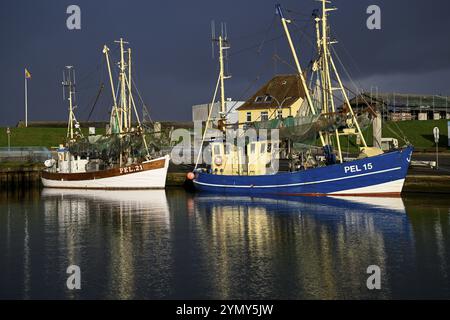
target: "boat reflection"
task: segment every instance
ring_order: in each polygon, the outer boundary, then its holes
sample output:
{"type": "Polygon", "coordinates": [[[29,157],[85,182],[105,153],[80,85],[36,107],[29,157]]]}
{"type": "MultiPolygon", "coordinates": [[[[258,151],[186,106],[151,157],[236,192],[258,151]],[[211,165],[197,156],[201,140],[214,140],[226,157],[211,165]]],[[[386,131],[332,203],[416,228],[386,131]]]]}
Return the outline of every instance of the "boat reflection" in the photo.
{"type": "MultiPolygon", "coordinates": [[[[169,280],[168,269],[171,265],[170,256],[170,247],[168,243],[170,224],[169,208],[164,190],[135,190],[131,191],[60,189],[46,189],[42,191],[41,198],[44,205],[46,233],[57,233],[57,246],[60,268],[64,269],[73,264],[80,265],[81,270],[90,270],[85,281],[90,287],[94,284],[104,287],[106,293],[106,298],[130,299],[135,297],[140,285],[139,281],[135,278],[135,274],[152,275],[158,274],[158,287],[169,280]],[[143,256],[142,249],[147,250],[143,256]],[[98,272],[92,272],[98,267],[98,272]]],[[[76,292],[67,292],[68,298],[75,297],[76,292]]],[[[148,285],[156,281],[149,278],[148,285]]]]}
{"type": "Polygon", "coordinates": [[[0,268],[5,271],[0,277],[0,284],[9,290],[0,292],[0,297],[12,298],[158,299],[351,299],[449,297],[450,231],[448,200],[421,198],[383,198],[281,197],[272,198],[238,197],[186,193],[181,187],[162,191],[116,191],[43,189],[39,198],[26,196],[0,204],[0,231],[6,241],[0,241],[0,268]],[[67,267],[73,264],[80,266],[82,275],[82,290],[68,290],[65,285],[67,267]],[[366,288],[367,268],[370,264],[380,266],[382,273],[382,289],[371,291],[366,288]]]}
{"type": "Polygon", "coordinates": [[[199,255],[203,256],[212,276],[211,283],[216,286],[217,298],[231,297],[236,298],[318,298],[332,299],[350,297],[376,297],[381,298],[389,296],[389,279],[383,279],[384,290],[375,293],[369,292],[366,286],[367,275],[366,270],[369,265],[378,265],[382,270],[386,270],[386,260],[392,258],[391,253],[396,245],[398,237],[411,239],[412,235],[402,198],[359,198],[295,197],[260,198],[256,197],[224,197],[202,194],[194,197],[195,217],[205,240],[198,250],[199,255]]]}

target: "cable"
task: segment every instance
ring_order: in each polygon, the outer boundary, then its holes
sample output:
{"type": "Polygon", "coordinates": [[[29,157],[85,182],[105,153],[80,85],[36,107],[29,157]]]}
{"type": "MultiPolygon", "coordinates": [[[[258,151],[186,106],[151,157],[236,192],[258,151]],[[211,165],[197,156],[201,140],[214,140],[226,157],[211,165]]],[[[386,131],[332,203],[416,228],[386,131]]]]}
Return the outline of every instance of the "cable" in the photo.
{"type": "Polygon", "coordinates": [[[90,119],[96,105],[104,88],[104,84],[102,83],[95,99],[90,112],[87,119],[87,121],[88,123],[90,119]]]}

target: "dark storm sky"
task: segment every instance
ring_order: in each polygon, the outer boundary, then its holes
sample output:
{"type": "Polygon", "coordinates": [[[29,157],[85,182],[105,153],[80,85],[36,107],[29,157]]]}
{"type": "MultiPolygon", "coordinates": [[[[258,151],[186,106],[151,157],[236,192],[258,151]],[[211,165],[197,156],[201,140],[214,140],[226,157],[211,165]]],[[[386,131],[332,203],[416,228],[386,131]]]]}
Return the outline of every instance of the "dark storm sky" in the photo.
{"type": "MultiPolygon", "coordinates": [[[[261,84],[276,73],[292,72],[292,68],[283,62],[273,63],[272,56],[276,53],[290,65],[292,61],[279,21],[275,16],[274,4],[279,1],[270,0],[222,1],[215,0],[181,1],[98,1],[2,0],[0,6],[0,31],[2,41],[0,91],[0,126],[14,125],[24,117],[23,67],[28,67],[32,75],[29,85],[29,120],[66,120],[67,108],[62,99],[61,84],[62,71],[65,65],[74,65],[77,71],[78,105],[77,115],[81,122],[87,118],[100,83],[107,80],[102,48],[105,43],[117,54],[113,41],[123,37],[130,42],[134,54],[135,80],[145,101],[150,106],[152,118],[159,120],[191,120],[191,105],[208,102],[211,98],[217,75],[217,61],[211,58],[210,25],[211,20],[227,22],[231,47],[229,59],[229,70],[233,77],[226,82],[227,97],[246,99],[261,84]],[[66,7],[75,3],[81,7],[81,30],[71,31],[66,28],[66,7]]],[[[368,89],[376,86],[383,91],[450,95],[450,2],[442,0],[415,1],[409,0],[335,0],[333,4],[340,9],[331,15],[333,36],[341,42],[334,47],[358,86],[368,89]],[[374,3],[381,7],[382,30],[373,31],[366,29],[366,7],[374,3]]],[[[292,11],[285,13],[296,22],[291,26],[302,64],[306,65],[312,57],[310,42],[313,34],[311,11],[320,5],[312,0],[282,0],[283,7],[292,11]]],[[[93,119],[107,119],[111,101],[110,87],[106,86],[94,112],[93,119]]]]}

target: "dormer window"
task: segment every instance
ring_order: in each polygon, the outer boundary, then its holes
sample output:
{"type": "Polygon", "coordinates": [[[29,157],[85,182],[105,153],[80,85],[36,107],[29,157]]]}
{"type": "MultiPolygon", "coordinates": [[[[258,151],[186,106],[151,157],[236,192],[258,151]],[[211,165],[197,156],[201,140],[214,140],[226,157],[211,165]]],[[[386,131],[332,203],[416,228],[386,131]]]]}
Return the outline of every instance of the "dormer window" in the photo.
{"type": "Polygon", "coordinates": [[[255,103],[262,103],[264,100],[264,96],[257,96],[255,100],[255,103]]]}
{"type": "Polygon", "coordinates": [[[265,102],[269,103],[272,102],[273,98],[272,96],[266,96],[265,98],[265,102]]]}

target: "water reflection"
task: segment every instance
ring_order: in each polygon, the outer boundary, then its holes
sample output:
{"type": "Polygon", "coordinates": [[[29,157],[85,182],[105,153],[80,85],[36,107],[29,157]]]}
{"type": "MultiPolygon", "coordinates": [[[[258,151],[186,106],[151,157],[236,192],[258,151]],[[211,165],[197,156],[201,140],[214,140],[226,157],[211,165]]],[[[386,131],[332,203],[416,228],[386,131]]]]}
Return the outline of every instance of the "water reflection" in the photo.
{"type": "MultiPolygon", "coordinates": [[[[288,298],[335,298],[365,296],[369,293],[365,285],[367,265],[376,264],[386,271],[386,258],[395,243],[389,234],[411,241],[412,235],[401,199],[378,199],[364,198],[348,199],[318,198],[295,198],[291,197],[271,199],[243,197],[223,198],[212,196],[197,196],[195,200],[197,211],[197,222],[204,237],[211,240],[202,242],[202,254],[215,276],[211,282],[217,285],[217,291],[221,290],[220,283],[226,289],[233,288],[232,296],[240,293],[250,297],[256,295],[261,298],[269,297],[275,292],[277,297],[288,298]],[[242,280],[237,282],[234,276],[239,273],[242,280]]],[[[384,278],[386,288],[382,292],[371,296],[382,297],[389,296],[388,279],[384,278]]],[[[231,292],[224,292],[225,297],[231,292]]]]}
{"type": "Polygon", "coordinates": [[[59,243],[64,243],[63,249],[67,252],[61,252],[57,255],[65,258],[61,262],[60,269],[71,264],[77,264],[98,270],[101,274],[91,273],[86,283],[92,282],[104,287],[108,292],[106,297],[111,298],[128,299],[135,298],[140,284],[134,274],[141,273],[145,277],[147,272],[158,276],[157,283],[159,287],[168,287],[170,261],[169,230],[170,226],[169,211],[165,190],[140,191],[68,190],[44,189],[42,195],[44,206],[46,225],[51,227],[58,223],[59,243]]]}
{"type": "Polygon", "coordinates": [[[449,279],[450,243],[449,201],[425,198],[362,198],[228,197],[188,194],[182,189],[146,191],[94,191],[45,189],[39,194],[14,196],[1,194],[0,213],[0,268],[0,298],[116,298],[120,299],[149,298],[284,299],[310,299],[450,297],[449,279]],[[66,288],[66,269],[70,264],[80,265],[82,274],[82,290],[72,292],[66,288]],[[382,291],[369,291],[366,287],[367,267],[374,264],[382,269],[382,291]]]}

